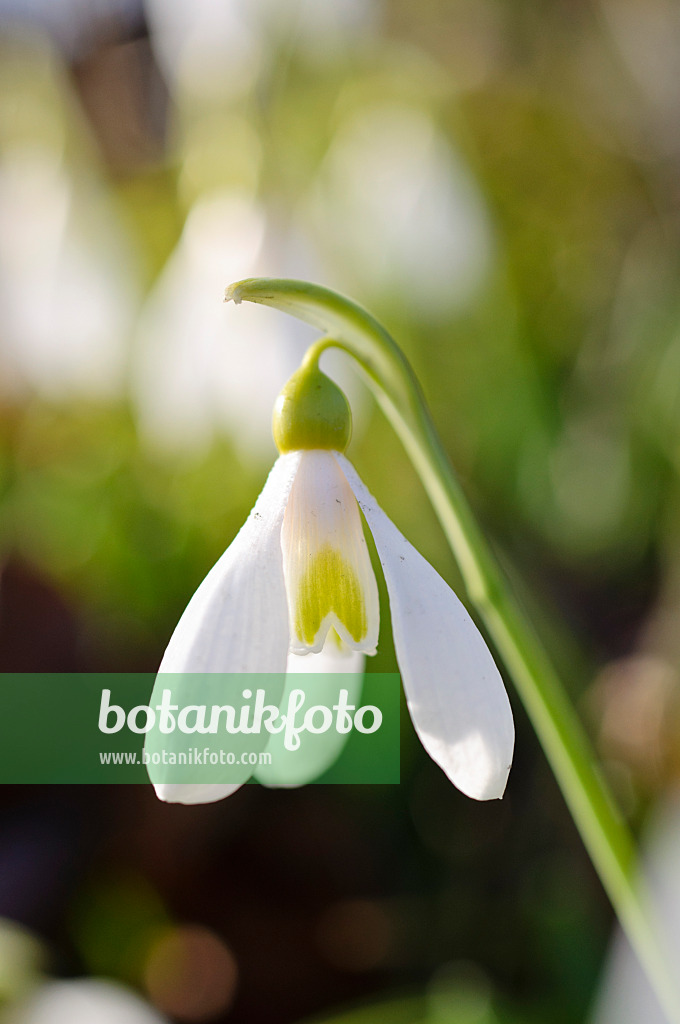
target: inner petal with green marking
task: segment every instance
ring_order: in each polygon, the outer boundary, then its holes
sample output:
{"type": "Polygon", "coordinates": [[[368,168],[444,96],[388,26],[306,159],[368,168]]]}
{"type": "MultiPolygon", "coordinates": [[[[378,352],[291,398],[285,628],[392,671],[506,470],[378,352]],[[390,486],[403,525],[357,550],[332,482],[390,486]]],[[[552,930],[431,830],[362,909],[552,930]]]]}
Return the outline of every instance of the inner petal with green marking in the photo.
{"type": "Polygon", "coordinates": [[[307,645],[312,646],[326,617],[330,615],[343,625],[352,639],[357,643],[365,636],[367,627],[366,609],[360,582],[351,564],[342,557],[341,553],[327,544],[310,557],[309,564],[299,581],[297,599],[295,603],[295,632],[307,645]]]}
{"type": "Polygon", "coordinates": [[[379,627],[379,606],[377,586],[363,532],[361,517],[356,500],[332,451],[315,449],[303,451],[285,512],[281,535],[284,573],[289,610],[290,648],[296,655],[321,651],[329,631],[336,631],[343,645],[368,654],[376,653],[379,627]]]}

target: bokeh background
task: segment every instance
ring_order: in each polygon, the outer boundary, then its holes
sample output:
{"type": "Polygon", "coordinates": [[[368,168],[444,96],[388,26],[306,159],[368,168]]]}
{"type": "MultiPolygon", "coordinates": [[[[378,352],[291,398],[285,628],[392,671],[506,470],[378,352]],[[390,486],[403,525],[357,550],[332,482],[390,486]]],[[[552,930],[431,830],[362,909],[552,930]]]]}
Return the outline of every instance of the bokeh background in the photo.
{"type": "MultiPolygon", "coordinates": [[[[0,670],[5,671],[154,671],[187,599],[246,517],[275,455],[269,427],[272,400],[315,334],[273,310],[222,305],[224,286],[253,275],[305,277],[349,294],[383,320],[410,357],[469,499],[578,706],[619,801],[637,833],[651,808],[669,799],[679,773],[680,568],[680,12],[668,0],[0,0],[0,670]]],[[[515,762],[503,803],[475,804],[456,792],[422,751],[405,716],[400,787],[312,786],[282,793],[251,785],[221,804],[191,808],[161,805],[149,787],[3,787],[0,791],[0,1019],[23,1024],[197,1022],[290,1024],[309,1019],[355,1024],[574,1024],[607,1013],[595,1009],[614,919],[520,703],[511,691],[518,732],[515,762]]],[[[347,365],[329,355],[326,366],[349,391],[356,416],[350,456],[387,512],[454,586],[457,570],[406,456],[347,365]]],[[[380,649],[370,668],[390,672],[395,666],[385,601],[380,649]]]]}

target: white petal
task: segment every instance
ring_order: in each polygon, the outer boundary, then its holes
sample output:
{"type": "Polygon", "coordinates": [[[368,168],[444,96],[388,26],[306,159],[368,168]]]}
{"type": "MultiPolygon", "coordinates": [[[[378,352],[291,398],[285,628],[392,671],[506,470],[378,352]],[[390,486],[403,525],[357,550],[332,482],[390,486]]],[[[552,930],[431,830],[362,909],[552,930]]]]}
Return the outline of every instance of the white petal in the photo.
{"type": "Polygon", "coordinates": [[[224,799],[239,789],[244,784],[239,782],[232,784],[211,784],[195,785],[184,783],[162,783],[154,784],[154,788],[158,798],[165,802],[189,805],[212,803],[224,799]]]}
{"type": "Polygon", "coordinates": [[[375,653],[379,628],[379,603],[376,583],[355,498],[331,451],[311,450],[300,453],[300,463],[290,494],[283,522],[281,541],[290,619],[291,651],[301,654],[321,651],[329,629],[333,626],[348,647],[370,654],[375,653]]]}
{"type": "Polygon", "coordinates": [[[286,505],[300,459],[299,453],[291,453],[278,458],[248,519],[232,543],[198,588],[176,627],[160,666],[159,673],[248,672],[285,672],[289,641],[287,605],[282,562],[280,535],[286,505]]]}
{"type": "Polygon", "coordinates": [[[513,754],[514,732],[512,713],[503,682],[485,642],[460,601],[444,581],[401,534],[377,504],[347,460],[342,455],[336,455],[371,529],[385,574],[390,601],[395,647],[411,717],[424,748],[463,793],[478,800],[500,798],[504,791],[513,754]]]}
{"type": "MultiPolygon", "coordinates": [[[[235,539],[198,588],[176,627],[162,661],[151,699],[153,707],[160,702],[162,690],[169,684],[164,674],[186,674],[186,681],[173,680],[173,698],[182,705],[204,703],[196,692],[196,673],[284,673],[288,650],[288,617],[281,551],[280,533],[286,504],[299,461],[297,452],[278,458],[248,519],[235,539]]],[[[149,773],[159,799],[189,804],[213,802],[228,796],[247,780],[248,771],[241,782],[195,785],[165,782],[163,765],[149,765],[149,773]]],[[[186,742],[186,737],[174,732],[164,740],[167,748],[186,742]]]]}
{"type": "MultiPolygon", "coordinates": [[[[666,962],[660,966],[670,969],[677,985],[677,966],[680,962],[680,793],[676,782],[672,788],[662,793],[660,800],[652,809],[642,837],[643,860],[637,880],[638,896],[653,926],[666,962]]],[[[588,1020],[593,1024],[669,1024],[673,1020],[663,1008],[637,955],[619,925],[616,931],[601,976],[600,991],[588,1020]]],[[[676,1002],[680,995],[676,991],[676,1002]]]]}
{"type": "Polygon", "coordinates": [[[137,995],[118,982],[97,978],[76,978],[65,980],[46,980],[23,992],[16,1002],[12,1000],[3,1011],[3,1024],[109,1024],[168,1024],[168,1018],[147,1004],[137,995]]]}
{"type": "MultiPolygon", "coordinates": [[[[281,705],[286,708],[291,690],[302,688],[307,695],[307,707],[317,703],[331,709],[338,701],[340,688],[348,691],[347,703],[357,707],[362,688],[365,657],[362,653],[338,646],[336,635],[330,633],[322,651],[304,656],[289,655],[285,690],[281,705]]],[[[270,765],[259,767],[254,774],[258,782],[269,787],[299,787],[314,781],[337,761],[350,735],[331,730],[323,733],[304,733],[299,751],[285,749],[283,733],[273,734],[266,748],[272,759],[270,765]]]]}
{"type": "Polygon", "coordinates": [[[304,655],[288,654],[287,673],[330,673],[363,674],[365,663],[365,657],[363,653],[339,644],[336,638],[330,633],[321,652],[304,655]]]}

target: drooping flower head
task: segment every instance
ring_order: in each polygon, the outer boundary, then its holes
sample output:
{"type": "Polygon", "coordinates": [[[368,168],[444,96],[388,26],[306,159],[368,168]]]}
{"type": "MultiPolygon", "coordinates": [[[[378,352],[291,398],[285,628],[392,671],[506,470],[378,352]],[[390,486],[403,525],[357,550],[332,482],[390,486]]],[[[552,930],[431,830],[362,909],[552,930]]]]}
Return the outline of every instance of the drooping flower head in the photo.
{"type": "MultiPolygon", "coordinates": [[[[374,654],[379,640],[379,605],[377,585],[363,530],[360,509],[373,535],[388,590],[396,654],[413,723],[426,750],[461,791],[478,800],[502,797],[511,763],[514,738],[512,714],[503,683],[486,644],[460,601],[436,571],[419,555],[379,507],[343,454],[351,436],[351,414],[343,393],[318,367],[318,351],[313,350],[282,391],[274,409],[273,432],[280,454],[245,525],[195,593],[172,637],[158,673],[283,673],[291,659],[344,650],[374,654]]],[[[222,799],[239,785],[161,785],[155,787],[161,799],[191,803],[222,799]]]]}
{"type": "Polygon", "coordinates": [[[281,535],[284,574],[288,602],[291,652],[302,655],[321,651],[330,630],[334,629],[343,645],[372,656],[376,651],[379,628],[379,607],[377,586],[364,536],[357,502],[333,454],[345,451],[351,436],[351,413],[346,399],[338,387],[314,363],[302,366],[287,383],[276,402],[273,417],[273,435],[281,455],[301,453],[284,514],[281,535]]]}

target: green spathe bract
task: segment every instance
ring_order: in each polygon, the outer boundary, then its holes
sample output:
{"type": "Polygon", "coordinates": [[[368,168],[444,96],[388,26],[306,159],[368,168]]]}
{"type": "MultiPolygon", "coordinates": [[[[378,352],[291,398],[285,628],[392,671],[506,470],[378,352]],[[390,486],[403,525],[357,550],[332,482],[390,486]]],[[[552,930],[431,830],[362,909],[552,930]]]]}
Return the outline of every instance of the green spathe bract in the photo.
{"type": "Polygon", "coordinates": [[[351,434],[351,411],[345,396],[338,386],[319,369],[316,360],[306,361],[290,378],[280,393],[275,403],[272,426],[275,443],[281,453],[303,450],[323,449],[344,452],[348,446],[351,434]]]}

